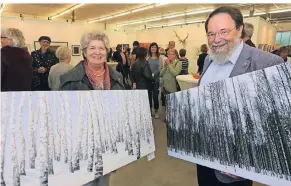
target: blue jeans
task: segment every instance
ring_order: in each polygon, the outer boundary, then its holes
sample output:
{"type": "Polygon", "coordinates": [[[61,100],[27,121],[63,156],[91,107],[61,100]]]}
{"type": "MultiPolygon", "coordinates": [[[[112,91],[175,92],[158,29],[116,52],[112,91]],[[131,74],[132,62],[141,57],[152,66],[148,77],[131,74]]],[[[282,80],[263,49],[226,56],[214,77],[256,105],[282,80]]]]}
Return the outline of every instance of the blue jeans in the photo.
{"type": "Polygon", "coordinates": [[[160,82],[159,78],[155,78],[155,80],[152,84],[152,86],[150,90],[149,91],[149,96],[150,108],[152,108],[152,100],[154,103],[154,109],[157,110],[159,109],[159,101],[158,97],[159,93],[159,88],[160,82]]]}

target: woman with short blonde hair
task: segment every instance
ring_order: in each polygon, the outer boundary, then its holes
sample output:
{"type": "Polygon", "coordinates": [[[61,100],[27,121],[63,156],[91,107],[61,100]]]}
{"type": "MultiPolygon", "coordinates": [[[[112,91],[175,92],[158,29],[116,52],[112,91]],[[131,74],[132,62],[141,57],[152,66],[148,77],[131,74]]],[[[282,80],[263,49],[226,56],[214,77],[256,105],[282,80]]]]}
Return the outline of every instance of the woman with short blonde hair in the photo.
{"type": "Polygon", "coordinates": [[[2,47],[6,46],[17,47],[21,48],[25,47],[25,39],[22,32],[18,29],[14,28],[6,28],[8,29],[2,28],[1,31],[1,43],[2,47]]]}
{"type": "Polygon", "coordinates": [[[51,67],[48,78],[48,82],[49,88],[51,88],[53,90],[58,90],[60,85],[60,76],[64,74],[73,68],[73,67],[70,63],[72,53],[70,49],[66,46],[61,46],[57,48],[56,52],[56,56],[59,60],[59,63],[51,67]]]}

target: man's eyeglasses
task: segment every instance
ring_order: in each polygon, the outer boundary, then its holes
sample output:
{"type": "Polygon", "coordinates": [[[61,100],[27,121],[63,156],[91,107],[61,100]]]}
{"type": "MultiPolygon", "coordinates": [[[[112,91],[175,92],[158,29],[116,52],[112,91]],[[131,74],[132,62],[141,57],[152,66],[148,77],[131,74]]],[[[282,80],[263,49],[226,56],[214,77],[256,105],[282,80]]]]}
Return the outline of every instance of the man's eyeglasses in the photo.
{"type": "Polygon", "coordinates": [[[213,40],[216,36],[217,35],[224,37],[227,37],[231,31],[235,29],[237,27],[235,27],[231,29],[224,29],[216,33],[210,32],[205,35],[209,38],[207,39],[213,40]]]}

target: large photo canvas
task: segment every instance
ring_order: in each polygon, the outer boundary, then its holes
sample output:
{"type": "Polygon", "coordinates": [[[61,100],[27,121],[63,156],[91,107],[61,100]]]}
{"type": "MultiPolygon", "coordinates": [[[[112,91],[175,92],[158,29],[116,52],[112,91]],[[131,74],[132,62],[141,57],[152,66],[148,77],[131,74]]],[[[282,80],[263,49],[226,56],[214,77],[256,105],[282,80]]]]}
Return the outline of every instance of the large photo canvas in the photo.
{"type": "Polygon", "coordinates": [[[216,82],[168,95],[166,105],[166,110],[168,149],[168,154],[171,156],[229,173],[234,175],[256,181],[264,184],[276,186],[291,186],[291,66],[290,62],[275,66],[216,82]]]}
{"type": "Polygon", "coordinates": [[[155,151],[154,136],[147,92],[142,90],[136,90],[132,91],[78,91],[34,92],[1,92],[1,185],[12,186],[80,186],[101,176],[109,173],[155,151]]]}

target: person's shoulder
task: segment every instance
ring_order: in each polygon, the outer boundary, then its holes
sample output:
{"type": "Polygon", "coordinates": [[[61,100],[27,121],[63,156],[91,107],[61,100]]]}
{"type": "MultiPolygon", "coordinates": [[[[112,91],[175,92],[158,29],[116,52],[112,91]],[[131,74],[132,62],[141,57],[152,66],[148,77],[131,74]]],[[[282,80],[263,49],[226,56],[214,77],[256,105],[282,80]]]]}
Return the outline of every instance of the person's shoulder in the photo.
{"type": "Polygon", "coordinates": [[[258,69],[262,68],[271,67],[269,66],[277,65],[284,62],[282,57],[281,59],[281,57],[269,52],[263,51],[260,49],[248,46],[247,47],[250,52],[250,56],[251,58],[252,64],[256,64],[255,65],[260,68],[258,69]]]}

